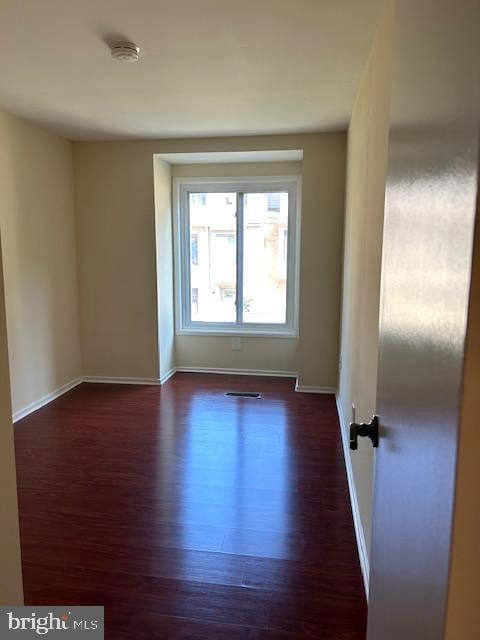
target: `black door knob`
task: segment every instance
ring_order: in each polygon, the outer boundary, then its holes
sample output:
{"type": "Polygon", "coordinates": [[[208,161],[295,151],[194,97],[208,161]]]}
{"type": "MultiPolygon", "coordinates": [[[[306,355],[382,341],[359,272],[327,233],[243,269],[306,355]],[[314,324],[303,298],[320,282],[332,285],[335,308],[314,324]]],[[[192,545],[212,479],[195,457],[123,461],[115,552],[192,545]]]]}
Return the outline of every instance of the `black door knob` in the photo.
{"type": "Polygon", "coordinates": [[[358,423],[352,422],[350,425],[350,450],[358,450],[358,437],[369,437],[374,448],[378,447],[379,433],[378,417],[375,415],[369,423],[358,423]]]}

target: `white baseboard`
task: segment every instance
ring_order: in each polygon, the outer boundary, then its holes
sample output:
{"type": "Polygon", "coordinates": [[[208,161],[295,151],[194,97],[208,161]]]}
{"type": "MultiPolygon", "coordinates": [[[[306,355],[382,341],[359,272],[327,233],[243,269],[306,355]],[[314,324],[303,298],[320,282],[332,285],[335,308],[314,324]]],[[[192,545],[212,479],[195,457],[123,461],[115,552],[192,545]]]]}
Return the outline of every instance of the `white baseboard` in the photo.
{"type": "Polygon", "coordinates": [[[84,376],[83,378],[83,382],[93,383],[110,384],[146,385],[161,385],[168,381],[175,373],[177,369],[173,368],[159,378],[149,378],[127,377],[109,377],[92,375],[84,376]]]}
{"type": "Polygon", "coordinates": [[[165,383],[177,372],[220,374],[228,375],[263,376],[296,378],[295,391],[303,393],[334,394],[336,390],[330,387],[321,387],[298,385],[297,372],[289,371],[250,369],[196,367],[174,367],[160,378],[111,377],[92,375],[88,375],[75,379],[13,414],[13,421],[15,422],[59,397],[82,382],[109,384],[154,385],[161,385],[165,383]]]}
{"type": "Polygon", "coordinates": [[[369,577],[370,569],[368,556],[363,527],[361,520],[359,507],[350,455],[347,426],[338,397],[336,396],[337,411],[339,418],[344,457],[345,461],[348,483],[351,504],[356,538],[366,597],[368,602],[369,594],[369,577]]]}
{"type": "Polygon", "coordinates": [[[193,367],[176,367],[176,372],[195,373],[205,373],[214,374],[235,375],[258,376],[287,377],[295,378],[297,374],[296,372],[288,371],[266,370],[252,369],[217,368],[193,367]]]}
{"type": "Polygon", "coordinates": [[[295,387],[295,391],[301,393],[327,394],[336,394],[336,389],[332,387],[325,387],[313,386],[299,385],[297,377],[297,379],[295,387]]]}
{"type": "Polygon", "coordinates": [[[176,368],[172,368],[166,373],[162,376],[160,378],[159,383],[162,385],[170,379],[176,372],[176,368]]]}
{"type": "Polygon", "coordinates": [[[177,369],[173,368],[165,374],[160,379],[152,378],[134,378],[118,377],[86,376],[78,378],[66,384],[20,410],[13,413],[12,420],[14,423],[46,405],[69,391],[83,382],[119,384],[146,385],[159,385],[163,384],[175,374],[177,369]]]}
{"type": "Polygon", "coordinates": [[[25,407],[13,413],[12,419],[14,423],[25,417],[69,391],[78,385],[82,383],[83,379],[81,378],[76,378],[39,399],[31,403],[25,407]]]}
{"type": "Polygon", "coordinates": [[[90,376],[83,376],[83,382],[93,383],[110,384],[118,384],[141,385],[157,385],[161,384],[160,379],[156,378],[138,378],[116,377],[90,376]]]}

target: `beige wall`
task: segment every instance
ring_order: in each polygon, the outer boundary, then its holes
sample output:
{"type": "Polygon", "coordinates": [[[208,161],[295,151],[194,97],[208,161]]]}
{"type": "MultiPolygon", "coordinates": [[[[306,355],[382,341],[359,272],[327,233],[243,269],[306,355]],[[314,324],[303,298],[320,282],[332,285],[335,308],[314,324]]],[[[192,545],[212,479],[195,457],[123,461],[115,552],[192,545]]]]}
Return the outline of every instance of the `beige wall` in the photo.
{"type": "MultiPolygon", "coordinates": [[[[241,337],[241,351],[232,351],[231,338],[225,337],[190,336],[178,335],[175,340],[176,354],[176,365],[182,367],[250,369],[285,372],[297,372],[297,338],[287,338],[241,337]]],[[[172,165],[172,177],[221,177],[291,175],[302,175],[303,167],[301,162],[269,162],[267,163],[243,163],[172,165]]]]}
{"type": "MultiPolygon", "coordinates": [[[[348,425],[352,418],[352,402],[356,407],[356,421],[369,421],[375,412],[378,350],[378,327],[384,203],[386,178],[391,74],[392,7],[388,5],[373,43],[370,57],[357,94],[348,134],[347,181],[341,337],[341,368],[339,380],[339,402],[344,424],[348,425]]],[[[368,554],[370,550],[374,453],[369,440],[360,441],[358,450],[350,454],[360,514],[368,554]]]]}
{"type": "Polygon", "coordinates": [[[81,302],[80,317],[84,376],[158,378],[159,372],[158,358],[155,237],[153,164],[152,153],[142,152],[142,145],[126,143],[104,144],[87,144],[74,144],[79,281],[81,302]]]}
{"type": "Polygon", "coordinates": [[[328,134],[323,142],[321,134],[318,139],[323,143],[304,146],[302,189],[303,195],[302,208],[300,306],[298,356],[298,380],[300,385],[337,389],[338,374],[342,241],[344,224],[345,174],[345,137],[329,139],[328,134]]]}
{"type": "Polygon", "coordinates": [[[156,259],[157,273],[157,302],[158,324],[159,376],[161,380],[170,373],[175,364],[175,349],[173,270],[172,204],[172,191],[171,187],[172,175],[170,164],[155,156],[154,161],[155,216],[156,259]]]}
{"type": "MultiPolygon", "coordinates": [[[[297,366],[301,384],[335,388],[338,368],[338,335],[345,168],[345,136],[342,132],[328,134],[177,140],[74,143],[74,154],[79,250],[82,343],[85,375],[93,376],[159,378],[155,259],[155,215],[152,158],[155,153],[179,153],[259,150],[304,149],[301,247],[300,328],[297,366]]],[[[276,361],[276,343],[261,363],[256,356],[255,368],[291,366],[292,346],[276,361]]],[[[225,351],[219,340],[219,356],[215,357],[209,348],[209,360],[196,359],[197,366],[235,367],[235,361],[220,357],[225,351]]],[[[243,350],[242,367],[256,351],[253,343],[243,350]]],[[[186,362],[185,350],[178,349],[178,360],[186,362]]]]}
{"type": "Polygon", "coordinates": [[[256,370],[295,374],[297,370],[297,340],[285,338],[258,338],[241,336],[241,351],[232,351],[231,338],[220,336],[176,336],[176,365],[179,367],[239,369],[256,370]]]}
{"type": "Polygon", "coordinates": [[[286,175],[302,175],[303,167],[303,161],[281,161],[277,162],[249,162],[231,163],[177,164],[172,165],[172,178],[189,177],[198,177],[202,178],[219,177],[244,177],[286,175]]]}
{"type": "Polygon", "coordinates": [[[14,117],[0,112],[0,226],[2,235],[5,288],[13,411],[19,411],[81,375],[78,306],[78,287],[75,239],[72,151],[69,142],[14,117]]]}
{"type": "Polygon", "coordinates": [[[18,516],[15,461],[10,392],[10,385],[4,292],[2,262],[0,249],[0,525],[1,529],[0,542],[0,605],[23,604],[23,593],[18,516]]]}

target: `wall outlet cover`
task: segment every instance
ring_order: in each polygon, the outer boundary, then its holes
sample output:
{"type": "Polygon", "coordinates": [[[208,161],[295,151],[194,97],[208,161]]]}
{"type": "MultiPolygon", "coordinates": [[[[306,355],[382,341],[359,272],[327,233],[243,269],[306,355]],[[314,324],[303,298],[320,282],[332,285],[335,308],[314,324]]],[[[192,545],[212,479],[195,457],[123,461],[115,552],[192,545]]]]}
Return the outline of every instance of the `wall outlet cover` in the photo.
{"type": "Polygon", "coordinates": [[[232,350],[241,350],[241,338],[239,337],[233,337],[232,340],[232,350]]]}

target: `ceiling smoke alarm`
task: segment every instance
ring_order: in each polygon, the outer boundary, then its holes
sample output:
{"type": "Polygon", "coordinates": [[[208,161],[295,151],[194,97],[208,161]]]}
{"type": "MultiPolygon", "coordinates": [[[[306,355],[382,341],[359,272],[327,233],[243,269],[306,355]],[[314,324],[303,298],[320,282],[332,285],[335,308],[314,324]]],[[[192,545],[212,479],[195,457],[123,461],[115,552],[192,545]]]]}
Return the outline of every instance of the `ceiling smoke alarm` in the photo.
{"type": "Polygon", "coordinates": [[[119,41],[121,42],[116,42],[111,45],[111,55],[113,59],[126,62],[137,62],[139,59],[140,48],[133,43],[124,41],[119,41]]]}

